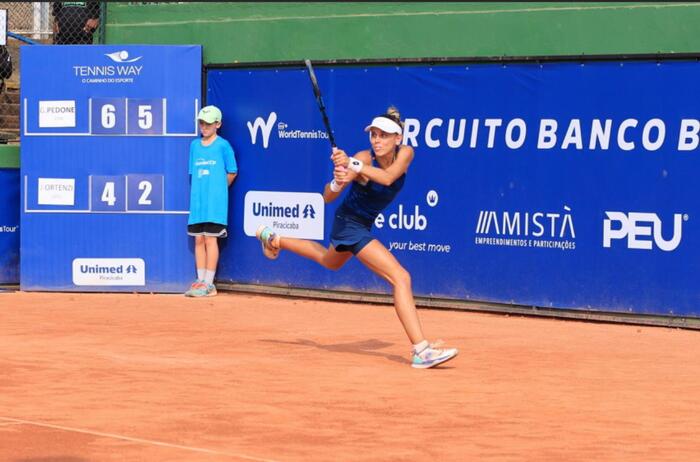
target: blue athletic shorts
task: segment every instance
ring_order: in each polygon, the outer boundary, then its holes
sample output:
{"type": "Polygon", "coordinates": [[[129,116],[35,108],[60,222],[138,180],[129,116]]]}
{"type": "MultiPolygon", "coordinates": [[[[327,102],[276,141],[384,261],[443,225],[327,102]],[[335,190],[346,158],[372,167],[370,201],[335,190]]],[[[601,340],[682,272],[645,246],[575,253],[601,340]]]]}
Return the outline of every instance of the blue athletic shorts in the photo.
{"type": "Polygon", "coordinates": [[[375,239],[370,232],[371,226],[357,221],[345,215],[336,215],[333,224],[330,236],[330,241],[336,251],[341,252],[349,251],[356,255],[370,242],[375,239]]]}

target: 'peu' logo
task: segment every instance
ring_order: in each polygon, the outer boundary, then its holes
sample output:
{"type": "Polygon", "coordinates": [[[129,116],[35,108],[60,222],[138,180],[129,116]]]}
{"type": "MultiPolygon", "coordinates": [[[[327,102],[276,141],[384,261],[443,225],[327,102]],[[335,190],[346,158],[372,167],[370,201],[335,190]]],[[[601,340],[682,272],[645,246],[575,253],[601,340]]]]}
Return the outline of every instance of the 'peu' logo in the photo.
{"type": "Polygon", "coordinates": [[[627,248],[634,249],[651,250],[654,243],[660,249],[667,252],[675,250],[680,244],[682,237],[682,222],[687,220],[689,216],[678,213],[674,215],[673,236],[668,240],[664,239],[662,231],[662,222],[656,213],[625,212],[607,211],[603,226],[603,248],[611,248],[611,240],[627,238],[627,248]],[[650,240],[642,238],[645,236],[654,238],[650,240]],[[619,226],[613,229],[613,223],[619,226]]]}

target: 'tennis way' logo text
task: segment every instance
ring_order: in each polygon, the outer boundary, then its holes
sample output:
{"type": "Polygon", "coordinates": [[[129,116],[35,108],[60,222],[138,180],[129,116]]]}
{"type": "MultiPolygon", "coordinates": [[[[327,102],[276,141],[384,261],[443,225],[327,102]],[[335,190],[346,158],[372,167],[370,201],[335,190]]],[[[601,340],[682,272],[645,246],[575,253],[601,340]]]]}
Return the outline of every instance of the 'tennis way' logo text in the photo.
{"type": "Polygon", "coordinates": [[[76,65],[72,66],[73,72],[75,77],[80,77],[82,83],[102,84],[103,83],[133,83],[135,78],[139,77],[144,65],[131,64],[140,60],[142,56],[131,58],[126,50],[111,53],[105,54],[108,58],[116,64],[98,65],[76,65]]]}

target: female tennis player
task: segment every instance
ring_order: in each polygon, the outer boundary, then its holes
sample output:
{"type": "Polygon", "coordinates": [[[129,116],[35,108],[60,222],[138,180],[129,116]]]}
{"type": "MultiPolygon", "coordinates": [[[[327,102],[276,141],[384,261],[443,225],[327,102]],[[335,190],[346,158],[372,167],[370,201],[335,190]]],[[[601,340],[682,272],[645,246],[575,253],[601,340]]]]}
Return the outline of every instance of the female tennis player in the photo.
{"type": "Polygon", "coordinates": [[[314,241],[280,236],[264,225],[257,230],[256,235],[262,244],[263,253],[270,259],[278,258],[280,250],[287,250],[312,260],[331,270],[338,270],[354,255],[367,267],[392,285],[396,312],[412,344],[412,368],[430,368],[454,358],[458,352],[457,348],[441,349],[425,340],[417,313],[411,286],[411,276],[381,242],[371,235],[371,228],[378,214],[391,203],[403,186],[408,168],[414,157],[414,148],[401,144],[403,125],[397,109],[391,106],[385,114],[375,117],[365,129],[369,134],[371,149],[360,151],[350,158],[343,150],[335,149],[331,157],[334,163],[334,179],[324,187],[324,201],[328,203],[336,199],[347,186],[351,185],[349,192],[336,211],[330,238],[330,246],[326,248],[314,241]]]}

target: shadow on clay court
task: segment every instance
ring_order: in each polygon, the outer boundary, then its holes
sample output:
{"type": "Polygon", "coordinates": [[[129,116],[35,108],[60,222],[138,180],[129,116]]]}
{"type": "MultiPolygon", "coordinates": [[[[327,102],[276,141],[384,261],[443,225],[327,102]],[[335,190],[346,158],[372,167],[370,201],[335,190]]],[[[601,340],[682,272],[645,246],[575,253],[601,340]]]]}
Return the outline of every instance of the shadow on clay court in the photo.
{"type": "Polygon", "coordinates": [[[377,350],[388,347],[394,344],[375,339],[371,339],[362,341],[347,343],[324,345],[311,340],[299,339],[296,341],[284,341],[269,339],[261,339],[260,341],[264,342],[291,345],[308,346],[327,351],[345,353],[349,353],[379,357],[383,357],[391,361],[404,364],[408,364],[411,362],[408,359],[398,355],[388,354],[377,350]]]}
{"type": "Polygon", "coordinates": [[[13,462],[88,462],[88,460],[86,459],[76,457],[64,456],[56,456],[52,457],[27,458],[17,459],[13,462]]]}

